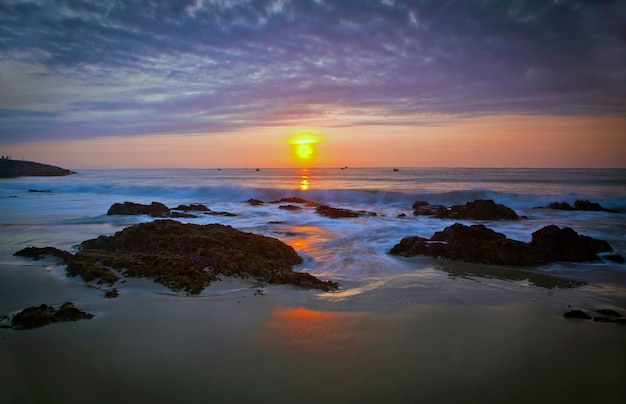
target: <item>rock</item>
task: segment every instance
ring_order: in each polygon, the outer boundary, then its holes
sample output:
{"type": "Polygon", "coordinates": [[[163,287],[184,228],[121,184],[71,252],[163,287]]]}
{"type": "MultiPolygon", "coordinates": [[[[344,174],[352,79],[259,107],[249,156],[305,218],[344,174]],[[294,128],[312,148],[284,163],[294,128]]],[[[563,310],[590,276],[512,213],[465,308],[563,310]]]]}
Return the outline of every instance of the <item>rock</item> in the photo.
{"type": "Polygon", "coordinates": [[[425,201],[416,201],[413,205],[414,212],[413,212],[415,216],[430,216],[439,217],[447,215],[448,208],[442,205],[431,205],[425,201]]]}
{"type": "Polygon", "coordinates": [[[15,256],[21,256],[31,258],[35,260],[39,260],[47,256],[51,256],[60,258],[64,264],[74,256],[70,253],[53,247],[45,247],[41,248],[35,247],[27,247],[13,254],[15,256]]]}
{"type": "Polygon", "coordinates": [[[175,291],[181,290],[193,295],[199,293],[220,275],[243,277],[252,277],[260,281],[271,283],[289,283],[322,289],[334,288],[333,284],[315,278],[305,283],[290,267],[303,261],[291,247],[274,238],[238,231],[229,226],[214,224],[207,225],[185,224],[171,220],[158,220],[153,222],[137,224],[118,232],[113,236],[103,236],[81,243],[80,250],[68,265],[68,275],[78,274],[87,281],[93,280],[100,276],[99,283],[113,283],[115,274],[110,268],[118,269],[124,276],[149,278],[175,291]]]}
{"type": "Polygon", "coordinates": [[[175,210],[181,210],[186,212],[191,211],[198,211],[205,212],[210,210],[209,208],[202,204],[195,204],[185,205],[181,204],[174,208],[172,209],[175,210]]]}
{"type": "Polygon", "coordinates": [[[280,209],[292,211],[299,210],[303,209],[302,208],[298,206],[292,205],[280,205],[279,208],[280,209]]]}
{"type": "Polygon", "coordinates": [[[588,236],[580,235],[570,228],[560,228],[554,224],[543,228],[533,233],[530,246],[538,252],[542,259],[548,262],[568,261],[577,262],[593,261],[599,259],[596,253],[603,252],[608,252],[613,251],[611,247],[606,241],[594,239],[588,236]]]}
{"type": "Polygon", "coordinates": [[[140,215],[145,214],[154,217],[164,217],[170,215],[170,209],[162,203],[156,202],[152,202],[151,205],[145,205],[132,202],[126,202],[122,203],[116,203],[111,206],[106,215],[140,215]]]}
{"type": "Polygon", "coordinates": [[[565,202],[553,202],[549,204],[546,208],[550,209],[561,210],[565,210],[594,211],[602,211],[606,212],[619,213],[618,211],[607,209],[602,206],[598,203],[593,202],[586,200],[575,200],[573,208],[569,203],[565,202]]]}
{"type": "Polygon", "coordinates": [[[445,218],[465,220],[463,219],[478,220],[519,220],[519,216],[511,209],[502,204],[497,204],[492,200],[476,200],[462,205],[455,205],[449,208],[442,205],[431,205],[425,201],[417,201],[413,204],[414,214],[416,216],[422,215],[445,219],[445,218]]]}
{"type": "Polygon", "coordinates": [[[618,263],[624,263],[625,261],[624,257],[622,255],[618,254],[609,254],[611,255],[607,255],[603,256],[604,259],[618,263]]]}
{"type": "Polygon", "coordinates": [[[572,310],[563,314],[564,317],[570,319],[583,319],[590,320],[591,318],[588,314],[580,310],[572,310]]]}
{"type": "Polygon", "coordinates": [[[169,216],[169,217],[174,218],[198,218],[198,216],[196,215],[184,212],[174,212],[173,210],[169,216]]]}
{"type": "Polygon", "coordinates": [[[391,249],[390,254],[404,256],[424,255],[471,262],[505,265],[531,265],[537,261],[528,245],[522,242],[508,239],[502,234],[494,231],[482,225],[467,226],[457,223],[435,234],[429,239],[418,237],[405,237],[391,249]]]}
{"type": "Polygon", "coordinates": [[[64,176],[73,174],[77,174],[73,171],[50,165],[28,161],[18,160],[13,160],[4,158],[0,160],[0,178],[13,178],[25,176],[64,176]]]}
{"type": "Polygon", "coordinates": [[[533,233],[533,240],[529,243],[508,239],[504,234],[498,233],[480,224],[468,226],[456,223],[436,233],[429,239],[418,237],[405,237],[390,250],[390,254],[404,256],[425,255],[463,261],[489,264],[521,266],[542,264],[551,262],[566,261],[582,262],[597,259],[597,253],[611,248],[607,242],[580,235],[568,228],[561,229],[556,226],[547,226],[533,233]]]}
{"type": "Polygon", "coordinates": [[[572,206],[569,203],[565,202],[551,202],[547,207],[548,209],[563,210],[573,210],[572,206]]]}
{"type": "Polygon", "coordinates": [[[492,200],[476,200],[472,202],[468,202],[464,205],[453,205],[446,213],[442,212],[436,217],[443,218],[461,219],[482,220],[519,220],[518,215],[511,209],[501,204],[497,204],[492,200]]]}
{"type": "Polygon", "coordinates": [[[334,208],[329,206],[321,205],[316,208],[316,213],[320,214],[320,215],[332,218],[343,218],[358,217],[359,215],[358,213],[347,209],[334,208]]]}
{"type": "Polygon", "coordinates": [[[52,323],[72,321],[76,321],[82,319],[92,319],[93,315],[79,310],[70,302],[66,302],[57,310],[52,307],[45,304],[38,306],[29,307],[18,313],[13,317],[12,322],[13,327],[17,329],[30,329],[40,327],[52,323]]]}
{"type": "Polygon", "coordinates": [[[119,296],[119,291],[115,288],[106,291],[104,297],[108,299],[113,298],[115,298],[119,296]]]}
{"type": "Polygon", "coordinates": [[[238,215],[228,212],[218,212],[209,210],[209,211],[203,213],[206,215],[222,216],[233,217],[237,216],[238,215]]]}
{"type": "Polygon", "coordinates": [[[264,202],[260,200],[252,198],[252,199],[247,200],[247,203],[253,206],[256,206],[264,204],[264,202]]]}
{"type": "Polygon", "coordinates": [[[290,197],[288,198],[283,198],[277,201],[273,201],[272,203],[296,203],[303,204],[310,207],[315,207],[319,205],[315,202],[296,197],[290,197]]]}

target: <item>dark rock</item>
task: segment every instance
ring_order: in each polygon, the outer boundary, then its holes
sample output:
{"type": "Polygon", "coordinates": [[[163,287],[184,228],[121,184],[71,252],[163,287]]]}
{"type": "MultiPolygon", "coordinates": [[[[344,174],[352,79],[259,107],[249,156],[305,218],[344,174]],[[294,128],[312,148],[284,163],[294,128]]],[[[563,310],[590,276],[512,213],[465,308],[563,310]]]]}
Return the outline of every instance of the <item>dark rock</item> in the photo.
{"type": "Polygon", "coordinates": [[[99,284],[105,284],[112,285],[120,279],[109,267],[111,262],[109,261],[110,257],[100,254],[83,254],[75,256],[68,264],[66,270],[66,274],[71,277],[79,276],[86,282],[96,281],[99,284]]]}
{"type": "Polygon", "coordinates": [[[69,261],[74,255],[70,253],[53,247],[45,247],[41,248],[35,247],[27,247],[13,254],[15,256],[19,256],[31,258],[35,260],[39,260],[47,256],[51,256],[59,258],[65,263],[69,261]]]}
{"type": "Polygon", "coordinates": [[[573,208],[569,203],[565,202],[553,202],[549,204],[546,208],[551,209],[560,210],[564,210],[571,211],[569,210],[590,211],[602,211],[606,212],[619,213],[618,211],[607,209],[602,206],[598,203],[593,202],[586,200],[575,200],[573,208]]]}
{"type": "Polygon", "coordinates": [[[442,205],[431,205],[425,201],[416,201],[412,207],[414,210],[413,214],[416,216],[427,216],[442,217],[446,215],[449,209],[442,205]]]}
{"type": "Polygon", "coordinates": [[[52,307],[45,304],[38,306],[29,307],[18,313],[13,317],[12,322],[13,327],[17,329],[30,329],[40,327],[51,323],[71,321],[76,321],[82,319],[91,319],[94,315],[78,310],[71,302],[65,303],[57,310],[52,307]]]}
{"type": "Polygon", "coordinates": [[[507,239],[503,234],[494,231],[482,225],[466,226],[458,223],[444,229],[443,231],[437,232],[429,239],[418,237],[405,237],[391,249],[390,254],[404,256],[425,255],[464,261],[490,264],[511,265],[530,265],[537,261],[527,244],[514,240],[507,239]]]}
{"type": "Polygon", "coordinates": [[[444,219],[449,218],[462,220],[466,219],[475,220],[518,220],[519,216],[511,209],[501,204],[497,204],[492,200],[476,200],[462,205],[455,205],[449,208],[442,205],[431,205],[425,201],[417,201],[413,204],[414,214],[416,216],[424,215],[425,216],[431,216],[444,219]]]}
{"type": "Polygon", "coordinates": [[[50,193],[53,191],[49,190],[43,190],[31,189],[27,192],[32,193],[50,193]]]}
{"type": "Polygon", "coordinates": [[[115,288],[106,291],[104,297],[107,298],[115,298],[119,296],[119,291],[115,288]]]}
{"type": "Polygon", "coordinates": [[[76,174],[75,172],[55,166],[28,161],[5,159],[0,159],[0,178],[13,178],[25,176],[64,176],[72,174],[76,174]]]}
{"type": "Polygon", "coordinates": [[[436,216],[442,218],[462,219],[483,220],[519,220],[518,215],[511,209],[501,204],[497,204],[492,200],[476,200],[472,202],[468,202],[464,205],[455,205],[445,212],[442,212],[436,216]]]}
{"type": "Polygon", "coordinates": [[[69,302],[66,302],[56,311],[53,317],[53,322],[59,322],[76,321],[82,319],[89,319],[94,318],[92,314],[81,311],[75,307],[73,303],[69,302]]]}
{"type": "Polygon", "coordinates": [[[563,314],[564,317],[570,319],[583,319],[590,320],[591,318],[588,314],[580,310],[572,310],[563,314]]]}
{"type": "MultiPolygon", "coordinates": [[[[276,239],[254,234],[241,232],[230,227],[217,224],[206,225],[184,224],[171,220],[159,220],[129,227],[109,237],[105,236],[83,242],[79,251],[68,266],[68,271],[75,266],[84,266],[89,270],[85,273],[89,276],[101,274],[104,278],[100,282],[109,282],[109,275],[116,276],[112,271],[98,272],[109,267],[118,269],[124,276],[149,278],[175,291],[183,290],[190,294],[198,294],[220,275],[243,277],[252,277],[268,283],[291,283],[299,285],[303,284],[302,279],[293,272],[291,267],[303,261],[291,247],[276,239]]],[[[318,282],[310,281],[307,287],[317,287],[324,290],[331,284],[318,280],[318,282]]],[[[78,273],[84,278],[83,271],[78,273]]]]}
{"type": "Polygon", "coordinates": [[[529,243],[508,239],[504,234],[498,233],[482,225],[475,225],[467,226],[457,223],[435,233],[430,239],[418,237],[405,237],[390,250],[390,254],[404,256],[424,255],[479,263],[520,266],[541,264],[550,262],[567,261],[581,262],[597,259],[597,253],[611,248],[609,244],[603,241],[580,235],[568,228],[561,229],[556,226],[547,226],[533,233],[533,241],[529,243]]]}
{"type": "Polygon", "coordinates": [[[293,211],[297,210],[301,210],[302,208],[298,206],[292,205],[280,205],[279,208],[280,209],[293,211]]]}
{"type": "Polygon", "coordinates": [[[237,216],[238,215],[228,212],[218,212],[209,210],[209,211],[203,213],[206,215],[222,216],[233,217],[237,216]]]}
{"type": "Polygon", "coordinates": [[[196,215],[184,212],[176,212],[172,211],[169,217],[174,218],[196,218],[199,216],[196,216],[196,215]]]}
{"type": "Polygon", "coordinates": [[[611,254],[603,257],[604,259],[618,263],[624,263],[625,261],[624,257],[622,255],[618,254],[611,254]]]}
{"type": "Polygon", "coordinates": [[[131,202],[126,202],[122,203],[116,203],[111,206],[106,215],[140,215],[144,214],[156,217],[164,217],[170,215],[170,209],[162,203],[157,202],[153,202],[149,205],[140,204],[131,202]]]}
{"type": "Polygon", "coordinates": [[[253,199],[250,199],[246,202],[253,206],[256,206],[264,204],[264,202],[260,200],[251,198],[253,199]]]}
{"type": "Polygon", "coordinates": [[[189,211],[198,211],[205,212],[210,210],[209,208],[202,204],[195,204],[185,205],[181,204],[172,210],[181,210],[186,212],[189,211]]]}
{"type": "Polygon", "coordinates": [[[533,233],[530,246],[538,252],[542,259],[548,262],[568,261],[579,262],[598,260],[597,252],[609,252],[613,250],[606,241],[596,239],[576,233],[572,228],[560,228],[554,224],[543,228],[533,233]]]}
{"type": "Polygon", "coordinates": [[[576,210],[591,211],[601,211],[606,210],[598,203],[591,202],[587,200],[576,200],[574,204],[574,209],[576,210]]]}
{"type": "Polygon", "coordinates": [[[320,214],[320,215],[335,219],[336,218],[352,218],[361,216],[364,212],[358,212],[346,209],[336,208],[331,207],[323,205],[321,205],[316,208],[316,213],[320,214]]]}
{"type": "Polygon", "coordinates": [[[277,201],[273,201],[272,203],[296,203],[303,204],[307,206],[314,207],[318,206],[319,205],[315,202],[296,197],[290,197],[288,198],[283,198],[277,201]]]}
{"type": "Polygon", "coordinates": [[[561,210],[573,210],[572,206],[569,203],[565,202],[551,202],[547,207],[548,209],[561,210]]]}

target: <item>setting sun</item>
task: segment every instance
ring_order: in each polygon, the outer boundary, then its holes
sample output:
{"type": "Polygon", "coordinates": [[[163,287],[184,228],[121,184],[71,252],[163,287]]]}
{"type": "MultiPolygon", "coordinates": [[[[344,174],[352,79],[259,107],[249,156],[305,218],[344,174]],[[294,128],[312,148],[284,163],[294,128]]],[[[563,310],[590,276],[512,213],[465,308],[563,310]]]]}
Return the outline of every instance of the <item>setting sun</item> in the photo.
{"type": "Polygon", "coordinates": [[[311,129],[297,129],[287,142],[292,146],[292,154],[295,159],[301,162],[310,162],[316,157],[316,150],[315,145],[320,142],[320,137],[316,135],[316,131],[311,129]]]}

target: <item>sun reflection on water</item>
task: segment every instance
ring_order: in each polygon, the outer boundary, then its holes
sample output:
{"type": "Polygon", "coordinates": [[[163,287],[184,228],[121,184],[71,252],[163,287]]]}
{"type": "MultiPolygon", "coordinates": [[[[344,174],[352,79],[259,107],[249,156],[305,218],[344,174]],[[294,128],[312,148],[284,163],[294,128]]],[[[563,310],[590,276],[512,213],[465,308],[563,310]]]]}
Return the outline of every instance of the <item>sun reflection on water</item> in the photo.
{"type": "Polygon", "coordinates": [[[299,189],[303,191],[305,191],[309,190],[310,186],[309,178],[308,173],[308,169],[302,169],[301,172],[300,176],[299,189]]]}
{"type": "Polygon", "coordinates": [[[278,307],[274,311],[271,317],[266,323],[262,334],[267,344],[274,345],[281,350],[287,349],[294,350],[300,353],[343,355],[358,355],[369,349],[373,343],[378,342],[367,333],[362,333],[358,331],[363,327],[364,323],[362,318],[358,314],[311,310],[303,307],[292,308],[278,307]]]}

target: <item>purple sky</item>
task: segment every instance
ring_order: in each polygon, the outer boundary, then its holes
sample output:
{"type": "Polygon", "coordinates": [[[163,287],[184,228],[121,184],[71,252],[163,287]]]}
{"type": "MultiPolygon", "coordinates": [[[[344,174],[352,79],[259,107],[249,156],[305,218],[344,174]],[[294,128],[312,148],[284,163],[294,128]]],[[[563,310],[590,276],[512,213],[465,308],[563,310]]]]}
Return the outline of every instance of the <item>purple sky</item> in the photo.
{"type": "Polygon", "coordinates": [[[465,1],[421,0],[203,0],[162,2],[97,0],[33,1],[0,0],[0,145],[62,139],[86,139],[104,136],[139,136],[165,134],[220,133],[258,127],[285,126],[314,121],[328,127],[354,127],[384,125],[420,126],[432,123],[429,116],[470,117],[507,115],[626,116],[626,2],[605,0],[469,0],[465,1]]]}

